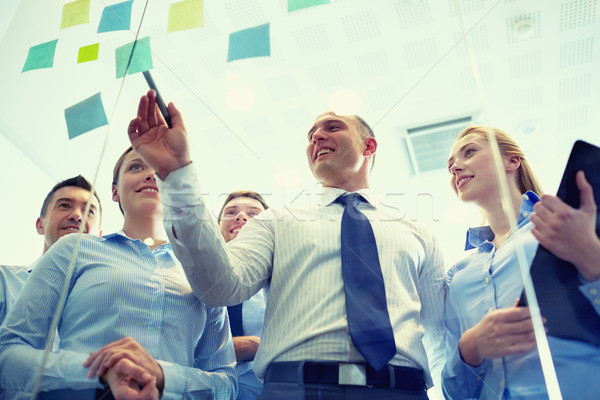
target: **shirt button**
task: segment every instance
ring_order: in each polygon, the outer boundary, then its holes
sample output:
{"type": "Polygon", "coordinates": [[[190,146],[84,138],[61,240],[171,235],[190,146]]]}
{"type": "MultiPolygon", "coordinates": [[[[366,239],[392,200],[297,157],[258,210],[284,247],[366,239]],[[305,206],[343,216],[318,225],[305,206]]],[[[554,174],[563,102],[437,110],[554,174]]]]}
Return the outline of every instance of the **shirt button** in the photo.
{"type": "Polygon", "coordinates": [[[486,284],[489,284],[490,282],[489,276],[488,278],[487,276],[484,280],[486,284]]]}
{"type": "Polygon", "coordinates": [[[486,311],[489,313],[495,310],[493,307],[491,307],[486,311]]]}
{"type": "Polygon", "coordinates": [[[597,295],[598,293],[597,289],[592,288],[592,289],[589,290],[589,293],[592,295],[597,295]]]}
{"type": "Polygon", "coordinates": [[[594,298],[594,304],[596,305],[600,305],[600,299],[596,298],[595,300],[594,298]]]}
{"type": "Polygon", "coordinates": [[[522,215],[524,219],[525,218],[529,215],[529,213],[525,211],[525,213],[524,211],[522,215]]]}
{"type": "Polygon", "coordinates": [[[523,196],[524,200],[528,201],[529,199],[528,195],[526,194],[523,196]]]}

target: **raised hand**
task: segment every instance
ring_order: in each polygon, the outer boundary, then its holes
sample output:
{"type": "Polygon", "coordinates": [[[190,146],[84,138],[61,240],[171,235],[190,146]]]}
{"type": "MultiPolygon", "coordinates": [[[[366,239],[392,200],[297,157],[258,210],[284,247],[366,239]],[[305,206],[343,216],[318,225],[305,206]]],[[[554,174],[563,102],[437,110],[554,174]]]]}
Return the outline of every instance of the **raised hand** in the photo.
{"type": "Polygon", "coordinates": [[[513,307],[495,310],[486,314],[480,322],[471,328],[464,332],[459,342],[459,348],[462,360],[472,366],[478,366],[486,359],[501,357],[528,352],[536,346],[535,338],[532,321],[528,307],[518,307],[518,299],[513,307]]]}
{"type": "Polygon", "coordinates": [[[144,348],[131,337],[128,337],[111,343],[94,352],[90,353],[90,355],[83,365],[85,367],[89,367],[88,377],[98,376],[102,376],[120,361],[125,359],[142,368],[150,374],[155,380],[158,388],[164,388],[164,375],[161,367],[155,359],[151,355],[146,352],[144,348]]]}
{"type": "Polygon", "coordinates": [[[531,232],[541,244],[558,257],[574,264],[584,278],[589,281],[594,281],[600,279],[600,240],[595,232],[596,226],[597,207],[594,198],[593,189],[586,179],[583,171],[579,171],[576,176],[576,181],[580,194],[581,200],[579,210],[571,207],[556,196],[544,195],[539,202],[535,204],[533,213],[530,218],[535,225],[531,232]]]}
{"type": "Polygon", "coordinates": [[[173,128],[169,129],[156,103],[156,94],[154,90],[150,90],[146,95],[142,96],[139,103],[137,117],[130,122],[128,129],[128,135],[134,149],[149,166],[153,168],[160,179],[164,180],[169,173],[191,163],[186,131],[181,114],[171,102],[167,107],[172,120],[173,128]]]}

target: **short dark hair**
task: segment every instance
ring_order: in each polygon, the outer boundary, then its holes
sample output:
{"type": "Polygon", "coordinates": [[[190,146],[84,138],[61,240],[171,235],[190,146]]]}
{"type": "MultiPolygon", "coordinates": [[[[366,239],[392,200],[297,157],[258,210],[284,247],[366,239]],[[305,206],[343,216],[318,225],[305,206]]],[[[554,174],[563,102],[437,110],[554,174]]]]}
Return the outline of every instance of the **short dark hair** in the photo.
{"type": "MultiPolygon", "coordinates": [[[[122,165],[127,154],[134,150],[132,146],[130,146],[119,158],[116,163],[113,170],[113,176],[112,185],[116,185],[118,182],[119,173],[122,165]]],[[[124,211],[121,205],[121,204],[120,200],[118,203],[120,211],[124,216],[124,211]]]]}
{"type": "Polygon", "coordinates": [[[253,191],[245,190],[237,191],[232,192],[228,195],[221,208],[218,215],[218,223],[220,223],[222,214],[225,207],[230,201],[236,198],[242,197],[246,197],[254,199],[261,203],[265,210],[269,208],[269,207],[263,197],[258,193],[253,191]]]}
{"type": "MultiPolygon", "coordinates": [[[[360,129],[363,136],[364,137],[370,137],[375,138],[375,135],[372,129],[367,123],[366,121],[359,116],[355,114],[353,115],[359,123],[360,125],[360,129]]],[[[373,154],[372,161],[371,169],[372,171],[375,161],[376,154],[373,154]]]]}
{"type": "MultiPolygon", "coordinates": [[[[44,200],[40,213],[40,217],[44,217],[46,215],[49,205],[53,198],[55,192],[64,187],[78,187],[86,190],[92,192],[92,184],[81,175],[79,175],[74,177],[64,180],[56,184],[47,195],[44,200]]],[[[100,214],[100,220],[101,222],[102,208],[101,203],[97,193],[94,188],[93,194],[96,198],[98,202],[100,214]]]]}

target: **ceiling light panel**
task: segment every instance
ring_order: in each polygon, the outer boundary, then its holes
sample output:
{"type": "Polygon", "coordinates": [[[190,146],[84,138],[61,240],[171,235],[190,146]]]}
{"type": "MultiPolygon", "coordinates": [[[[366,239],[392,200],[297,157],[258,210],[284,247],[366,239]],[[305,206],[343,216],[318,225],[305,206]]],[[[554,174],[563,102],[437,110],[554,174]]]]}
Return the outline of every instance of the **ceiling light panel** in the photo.
{"type": "Polygon", "coordinates": [[[511,79],[518,79],[535,77],[541,75],[541,51],[536,51],[510,57],[508,61],[509,67],[509,75],[511,79]]]}
{"type": "Polygon", "coordinates": [[[565,31],[574,29],[594,23],[596,19],[596,10],[597,0],[576,0],[560,4],[560,31],[565,31]]]}
{"type": "Polygon", "coordinates": [[[586,97],[590,95],[591,82],[591,74],[586,74],[584,75],[562,79],[559,84],[559,100],[563,101],[567,101],[576,99],[586,97]]]}
{"type": "Polygon", "coordinates": [[[405,0],[395,3],[395,9],[400,23],[400,27],[405,29],[427,24],[433,22],[429,4],[427,1],[422,1],[405,0]]]}
{"type": "MultiPolygon", "coordinates": [[[[471,31],[466,37],[466,40],[471,47],[473,52],[477,53],[489,50],[489,43],[488,38],[487,25],[479,25],[474,28],[471,31]]],[[[454,34],[455,43],[461,41],[456,47],[456,55],[462,58],[467,55],[466,48],[466,44],[463,40],[463,31],[456,31],[454,34]]]]}
{"type": "Polygon", "coordinates": [[[358,70],[361,78],[366,79],[373,77],[377,77],[392,73],[386,50],[381,50],[375,52],[362,55],[355,58],[358,70]]]}
{"type": "Polygon", "coordinates": [[[336,88],[344,85],[346,79],[342,70],[338,63],[331,63],[310,68],[309,73],[315,87],[318,90],[336,88]]]}
{"type": "Polygon", "coordinates": [[[377,19],[373,10],[363,12],[348,16],[342,18],[342,24],[346,33],[349,43],[353,43],[365,40],[373,39],[379,37],[380,35],[377,19]]]}
{"type": "Polygon", "coordinates": [[[539,107],[542,105],[543,91],[541,86],[534,86],[513,91],[512,96],[512,105],[514,110],[517,111],[539,107]]]}
{"type": "Polygon", "coordinates": [[[434,37],[430,37],[417,41],[404,44],[404,51],[407,65],[412,68],[415,67],[432,64],[440,59],[439,58],[436,41],[434,37]]]}
{"type": "MultiPolygon", "coordinates": [[[[478,64],[478,69],[480,78],[483,86],[488,87],[493,84],[493,79],[492,66],[490,62],[478,64]]],[[[464,89],[475,89],[476,87],[472,67],[463,68],[460,73],[460,81],[464,89]]]]}
{"type": "Polygon", "coordinates": [[[588,122],[589,107],[583,107],[574,109],[562,111],[558,117],[558,126],[559,130],[563,130],[581,128],[587,126],[588,122]]]}
{"type": "Polygon", "coordinates": [[[300,91],[297,82],[292,74],[283,75],[271,78],[264,81],[265,86],[274,101],[279,101],[288,99],[299,95],[300,91]]]}
{"type": "Polygon", "coordinates": [[[561,44],[559,53],[560,61],[560,67],[565,68],[585,64],[591,62],[593,57],[594,43],[594,36],[561,44]]]}
{"type": "MultiPolygon", "coordinates": [[[[485,9],[485,0],[463,0],[458,2],[460,7],[460,12],[463,14],[468,14],[474,12],[481,11],[485,9]]],[[[448,0],[449,11],[450,15],[454,17],[458,15],[457,2],[456,0],[448,0]]]]}
{"type": "Polygon", "coordinates": [[[327,32],[323,24],[319,24],[317,25],[309,26],[291,33],[294,38],[300,54],[303,55],[310,55],[331,49],[330,41],[328,37],[327,32]]]}
{"type": "Polygon", "coordinates": [[[260,5],[260,2],[252,0],[236,0],[225,4],[225,8],[234,26],[240,29],[247,28],[265,23],[267,20],[260,5]]]}

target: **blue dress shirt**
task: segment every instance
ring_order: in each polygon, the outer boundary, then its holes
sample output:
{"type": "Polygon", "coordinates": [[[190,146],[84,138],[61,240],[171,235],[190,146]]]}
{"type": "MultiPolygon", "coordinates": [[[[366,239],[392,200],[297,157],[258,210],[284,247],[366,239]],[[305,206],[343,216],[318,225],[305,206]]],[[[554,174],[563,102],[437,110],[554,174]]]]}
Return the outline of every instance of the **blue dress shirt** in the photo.
{"type": "MultiPolygon", "coordinates": [[[[261,289],[258,293],[243,303],[242,313],[243,336],[256,336],[261,337],[266,303],[266,289],[261,289]]],[[[256,376],[253,369],[253,361],[247,362],[238,362],[236,366],[236,370],[238,377],[239,390],[237,400],[255,400],[262,390],[263,384],[256,376]]]]}
{"type": "MultiPolygon", "coordinates": [[[[87,378],[87,369],[81,365],[89,354],[105,345],[128,336],[132,337],[151,355],[157,360],[163,369],[165,385],[162,398],[234,399],[237,391],[234,366],[235,357],[227,315],[223,308],[208,307],[193,294],[180,264],[174,256],[169,244],[164,244],[152,250],[140,240],[133,240],[120,233],[104,236],[82,235],[73,273],[68,282],[68,294],[58,327],[60,350],[49,354],[41,386],[41,390],[101,388],[98,378],[87,378]]],[[[42,353],[61,290],[66,277],[66,272],[78,235],[67,235],[59,240],[38,260],[17,301],[0,329],[0,387],[30,392],[41,363],[42,353]]]]}
{"type": "Polygon", "coordinates": [[[19,266],[10,266],[0,265],[0,324],[2,323],[16,299],[21,289],[24,285],[29,275],[28,271],[25,267],[19,266]]]}
{"type": "MultiPolygon", "coordinates": [[[[537,348],[525,354],[485,360],[479,367],[472,367],[463,362],[458,351],[458,341],[464,332],[475,325],[490,311],[513,306],[523,289],[515,247],[518,241],[523,247],[530,265],[539,244],[530,231],[533,226],[529,219],[533,206],[539,199],[535,193],[529,191],[524,195],[518,218],[518,227],[497,250],[492,242],[494,235],[488,226],[468,229],[466,250],[474,249],[472,253],[452,267],[447,274],[446,321],[446,356],[447,361],[442,374],[444,394],[450,399],[548,399],[537,348]]],[[[586,343],[548,337],[550,347],[562,394],[564,399],[596,399],[600,393],[600,380],[596,377],[600,366],[600,348],[586,343]]],[[[600,312],[597,297],[600,281],[582,284],[581,289],[596,307],[596,312],[600,312]]]]}

